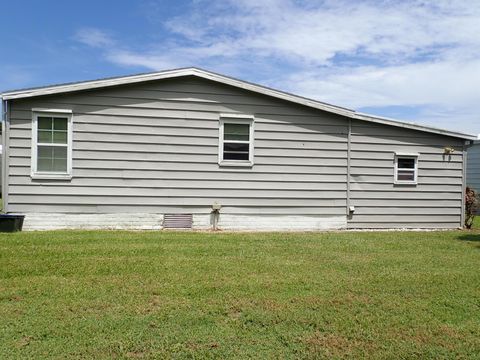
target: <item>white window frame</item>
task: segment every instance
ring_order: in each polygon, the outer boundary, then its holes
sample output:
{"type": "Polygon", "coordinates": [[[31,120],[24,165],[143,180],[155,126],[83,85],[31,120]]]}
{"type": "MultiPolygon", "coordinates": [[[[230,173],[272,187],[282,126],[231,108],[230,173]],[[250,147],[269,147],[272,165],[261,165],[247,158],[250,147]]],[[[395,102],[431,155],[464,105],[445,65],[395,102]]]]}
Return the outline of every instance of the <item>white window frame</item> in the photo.
{"type": "MultiPolygon", "coordinates": [[[[231,166],[250,167],[254,165],[254,115],[234,114],[220,114],[219,125],[219,145],[218,164],[221,166],[231,166]],[[226,160],[223,158],[224,154],[224,124],[249,124],[249,160],[226,160]]],[[[245,143],[245,141],[238,141],[230,140],[226,142],[234,142],[245,143]]]]}
{"type": "Polygon", "coordinates": [[[31,179],[62,180],[68,180],[72,178],[72,150],[73,128],[73,123],[72,110],[64,109],[55,109],[33,108],[32,111],[32,128],[31,155],[31,179]],[[38,171],[37,168],[38,161],[37,157],[38,145],[38,118],[43,116],[62,117],[67,119],[67,144],[41,144],[39,145],[52,146],[58,146],[67,147],[67,172],[52,172],[38,171]]]}
{"type": "Polygon", "coordinates": [[[400,185],[416,185],[418,176],[418,162],[419,154],[411,153],[395,153],[394,166],[394,183],[400,185]],[[400,168],[398,166],[398,159],[414,159],[414,169],[400,168]],[[413,171],[414,176],[414,180],[398,180],[398,171],[413,171]]]}

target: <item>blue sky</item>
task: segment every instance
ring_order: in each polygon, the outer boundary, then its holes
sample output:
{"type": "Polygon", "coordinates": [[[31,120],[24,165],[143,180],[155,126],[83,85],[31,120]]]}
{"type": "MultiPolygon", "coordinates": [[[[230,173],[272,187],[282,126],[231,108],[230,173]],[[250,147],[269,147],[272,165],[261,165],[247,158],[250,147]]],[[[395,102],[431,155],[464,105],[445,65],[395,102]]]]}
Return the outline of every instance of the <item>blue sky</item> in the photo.
{"type": "Polygon", "coordinates": [[[18,1],[3,2],[0,18],[0,29],[3,35],[0,62],[0,86],[2,90],[123,75],[188,66],[195,66],[364,112],[472,133],[480,133],[480,20],[480,0],[399,1],[293,0],[156,1],[152,0],[18,1]]]}

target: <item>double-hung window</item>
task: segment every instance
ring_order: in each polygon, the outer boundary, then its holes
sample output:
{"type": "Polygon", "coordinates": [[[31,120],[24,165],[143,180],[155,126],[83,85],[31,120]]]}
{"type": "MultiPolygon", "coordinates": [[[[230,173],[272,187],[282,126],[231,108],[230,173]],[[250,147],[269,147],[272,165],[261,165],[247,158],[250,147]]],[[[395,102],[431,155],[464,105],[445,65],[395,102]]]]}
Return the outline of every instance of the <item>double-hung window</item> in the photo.
{"type": "Polygon", "coordinates": [[[395,154],[395,184],[417,184],[418,162],[418,154],[395,154]]]}
{"type": "Polygon", "coordinates": [[[254,157],[254,148],[253,143],[254,132],[253,125],[254,121],[253,116],[245,115],[235,115],[228,114],[220,116],[219,150],[219,164],[227,166],[252,166],[254,157]]]}
{"type": "Polygon", "coordinates": [[[71,111],[66,110],[38,109],[33,109],[32,137],[32,177],[43,178],[56,178],[63,179],[71,177],[72,159],[72,116],[71,111]]]}

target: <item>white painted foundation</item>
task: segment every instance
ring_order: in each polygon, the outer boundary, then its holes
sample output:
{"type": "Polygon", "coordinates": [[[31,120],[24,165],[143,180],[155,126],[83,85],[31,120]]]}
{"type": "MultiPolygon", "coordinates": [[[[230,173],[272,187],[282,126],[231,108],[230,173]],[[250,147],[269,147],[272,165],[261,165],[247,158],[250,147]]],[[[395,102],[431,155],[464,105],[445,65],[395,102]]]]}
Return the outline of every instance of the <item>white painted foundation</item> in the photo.
{"type": "Polygon", "coordinates": [[[226,230],[237,230],[276,231],[307,231],[324,230],[346,228],[346,216],[305,215],[246,215],[220,214],[219,219],[219,229],[226,230]]]}
{"type": "MultiPolygon", "coordinates": [[[[129,213],[92,214],[34,213],[29,213],[25,215],[24,231],[39,230],[70,229],[114,229],[137,230],[162,230],[163,214],[157,214],[145,213],[141,214],[129,213]]],[[[309,231],[339,229],[346,228],[346,216],[304,215],[254,215],[220,214],[218,224],[218,230],[239,231],[309,231]]],[[[211,230],[213,222],[212,214],[193,214],[193,230],[211,230]]]]}
{"type": "Polygon", "coordinates": [[[114,214],[116,213],[106,214],[73,214],[51,213],[29,213],[25,215],[23,230],[27,231],[34,230],[74,229],[115,229],[138,230],[162,230],[163,214],[146,214],[124,213],[114,214]]]}

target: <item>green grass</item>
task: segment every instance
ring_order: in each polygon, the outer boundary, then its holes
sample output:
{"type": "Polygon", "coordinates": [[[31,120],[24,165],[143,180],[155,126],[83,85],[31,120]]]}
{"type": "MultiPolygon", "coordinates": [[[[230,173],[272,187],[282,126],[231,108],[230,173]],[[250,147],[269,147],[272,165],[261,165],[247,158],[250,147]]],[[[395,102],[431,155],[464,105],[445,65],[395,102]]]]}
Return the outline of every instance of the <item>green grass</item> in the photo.
{"type": "Polygon", "coordinates": [[[449,232],[305,233],[300,234],[268,233],[253,234],[149,232],[59,232],[0,234],[0,358],[196,358],[365,358],[480,358],[480,233],[456,231],[449,232]]]}
{"type": "Polygon", "coordinates": [[[480,215],[477,215],[474,219],[473,228],[476,229],[480,229],[480,215]]]}

